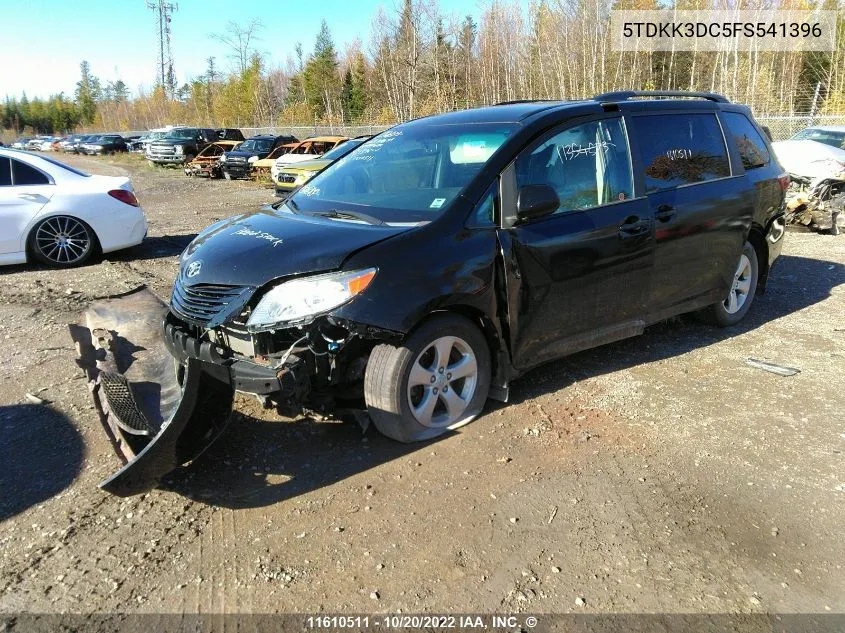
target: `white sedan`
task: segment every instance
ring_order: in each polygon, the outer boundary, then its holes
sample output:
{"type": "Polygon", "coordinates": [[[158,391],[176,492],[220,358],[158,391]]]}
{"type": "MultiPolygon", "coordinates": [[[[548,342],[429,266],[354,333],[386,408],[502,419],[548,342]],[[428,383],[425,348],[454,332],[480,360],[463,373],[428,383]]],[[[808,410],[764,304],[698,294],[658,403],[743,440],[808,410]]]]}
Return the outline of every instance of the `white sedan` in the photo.
{"type": "Polygon", "coordinates": [[[0,149],[0,265],[25,263],[34,259],[50,266],[67,267],[82,264],[94,254],[111,252],[141,243],[147,232],[147,222],[128,178],[86,174],[54,159],[16,150],[0,149]]]}

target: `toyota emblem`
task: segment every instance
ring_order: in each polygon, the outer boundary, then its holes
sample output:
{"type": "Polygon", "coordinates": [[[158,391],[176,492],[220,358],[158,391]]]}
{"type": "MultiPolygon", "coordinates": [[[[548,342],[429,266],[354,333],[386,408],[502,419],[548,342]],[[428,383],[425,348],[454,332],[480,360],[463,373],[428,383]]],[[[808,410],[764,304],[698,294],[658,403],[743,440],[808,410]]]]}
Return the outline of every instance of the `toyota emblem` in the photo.
{"type": "Polygon", "coordinates": [[[186,267],[185,272],[186,277],[191,278],[197,276],[200,272],[202,268],[202,263],[201,259],[196,261],[192,262],[186,267]]]}

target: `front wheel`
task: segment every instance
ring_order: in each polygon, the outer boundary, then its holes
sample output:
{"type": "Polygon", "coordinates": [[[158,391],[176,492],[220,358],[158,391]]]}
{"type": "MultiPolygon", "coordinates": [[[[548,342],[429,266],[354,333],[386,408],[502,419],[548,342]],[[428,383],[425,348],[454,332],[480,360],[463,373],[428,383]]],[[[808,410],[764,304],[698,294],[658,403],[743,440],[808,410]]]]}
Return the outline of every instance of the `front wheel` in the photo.
{"type": "Polygon", "coordinates": [[[373,349],[366,367],[364,392],[370,418],[381,433],[402,443],[427,440],[469,423],[481,413],[489,392],[491,372],[490,352],[484,335],[471,321],[456,315],[441,315],[428,320],[400,346],[381,344],[373,349]]]}
{"type": "Polygon", "coordinates": [[[717,325],[724,327],[735,325],[743,319],[751,307],[756,291],[758,279],[759,267],[756,252],[752,244],[746,242],[739,260],[734,274],[730,291],[724,300],[705,309],[703,316],[709,321],[717,325]]]}

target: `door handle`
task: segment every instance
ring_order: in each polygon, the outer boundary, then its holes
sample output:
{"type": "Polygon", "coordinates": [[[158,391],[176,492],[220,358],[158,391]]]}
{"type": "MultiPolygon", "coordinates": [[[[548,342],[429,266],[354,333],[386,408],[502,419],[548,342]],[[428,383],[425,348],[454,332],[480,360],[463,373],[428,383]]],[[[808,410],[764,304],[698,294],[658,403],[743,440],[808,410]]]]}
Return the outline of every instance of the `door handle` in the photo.
{"type": "Polygon", "coordinates": [[[620,239],[629,239],[641,236],[648,233],[650,229],[650,222],[646,219],[641,219],[635,216],[626,219],[626,221],[618,227],[618,235],[620,239]]]}
{"type": "Polygon", "coordinates": [[[676,212],[673,206],[666,204],[658,206],[655,215],[656,219],[661,222],[666,222],[675,216],[676,212]]]}

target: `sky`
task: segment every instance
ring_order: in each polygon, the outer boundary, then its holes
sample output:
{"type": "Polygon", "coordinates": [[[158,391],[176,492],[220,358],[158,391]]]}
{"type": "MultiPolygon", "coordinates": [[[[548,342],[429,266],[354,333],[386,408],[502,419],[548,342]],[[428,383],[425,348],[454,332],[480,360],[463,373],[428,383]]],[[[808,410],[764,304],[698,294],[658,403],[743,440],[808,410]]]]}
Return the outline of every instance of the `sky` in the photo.
{"type": "MultiPolygon", "coordinates": [[[[79,65],[84,58],[103,83],[121,78],[134,94],[141,85],[148,89],[155,83],[158,23],[155,12],[147,8],[145,0],[0,0],[0,95],[42,97],[61,92],[71,97],[80,74],[79,65]]],[[[225,47],[210,36],[223,31],[230,20],[246,25],[255,17],[265,25],[257,48],[268,55],[270,67],[284,67],[289,56],[293,57],[296,43],[301,41],[305,55],[312,51],[322,18],[326,20],[339,54],[358,37],[367,48],[373,18],[380,5],[391,11],[401,4],[400,0],[169,0],[179,5],[171,21],[174,67],[179,85],[203,74],[208,56],[215,56],[218,68],[232,68],[225,47]]],[[[479,0],[437,0],[444,15],[479,15],[479,0]]]]}

